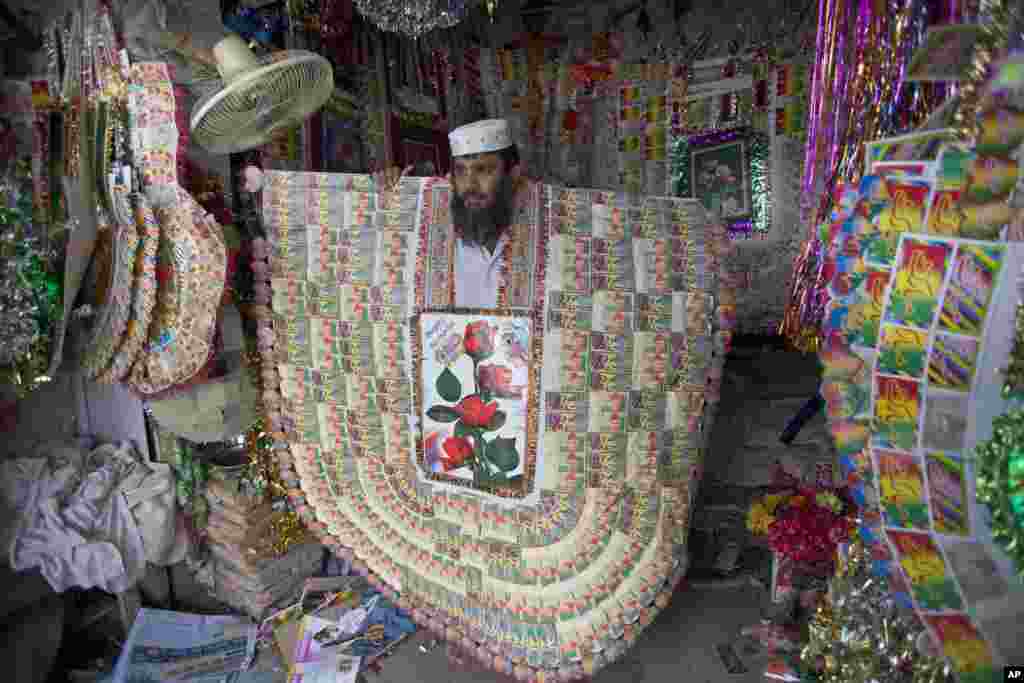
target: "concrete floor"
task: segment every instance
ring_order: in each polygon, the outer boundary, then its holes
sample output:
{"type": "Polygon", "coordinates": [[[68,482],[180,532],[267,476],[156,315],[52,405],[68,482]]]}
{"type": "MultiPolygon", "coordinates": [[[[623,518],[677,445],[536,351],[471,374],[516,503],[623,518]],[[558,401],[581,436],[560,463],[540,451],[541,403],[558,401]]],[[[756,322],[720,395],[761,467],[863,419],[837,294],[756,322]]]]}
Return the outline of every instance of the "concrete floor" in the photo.
{"type": "MultiPolygon", "coordinates": [[[[800,462],[818,460],[830,449],[821,416],[811,423],[791,447],[779,445],[778,436],[787,421],[817,387],[817,365],[812,357],[757,348],[737,350],[726,363],[722,402],[705,465],[705,477],[694,525],[714,541],[725,528],[743,545],[742,515],[749,500],[770,476],[772,463],[780,459],[800,462]]],[[[707,581],[694,572],[652,626],[645,630],[635,647],[621,660],[596,675],[595,683],[650,683],[684,680],[688,683],[753,682],[763,679],[756,659],[746,673],[730,674],[725,670],[715,646],[735,641],[742,627],[754,624],[773,610],[765,590],[755,585],[765,572],[750,568],[729,581],[707,581]]],[[[121,387],[99,387],[65,374],[20,405],[18,431],[4,439],[1,452],[18,453],[40,439],[92,433],[104,440],[130,440],[145,454],[148,448],[141,403],[121,387]]],[[[452,662],[443,645],[423,652],[419,646],[429,644],[429,636],[419,635],[398,648],[382,665],[382,673],[367,679],[387,683],[434,681],[441,683],[508,683],[511,679],[467,662],[452,662]]],[[[211,613],[228,611],[193,581],[183,566],[173,569],[175,609],[211,613]]],[[[709,566],[714,557],[694,557],[693,567],[709,566]]],[[[285,681],[284,671],[261,677],[260,681],[285,681]]],[[[272,670],[277,662],[268,657],[258,668],[272,670]]]]}

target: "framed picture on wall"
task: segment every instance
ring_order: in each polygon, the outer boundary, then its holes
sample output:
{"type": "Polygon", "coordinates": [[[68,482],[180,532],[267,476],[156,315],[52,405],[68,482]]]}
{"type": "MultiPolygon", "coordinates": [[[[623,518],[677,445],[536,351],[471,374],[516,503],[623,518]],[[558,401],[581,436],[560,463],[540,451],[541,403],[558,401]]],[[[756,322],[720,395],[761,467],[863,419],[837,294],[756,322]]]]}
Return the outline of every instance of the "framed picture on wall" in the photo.
{"type": "Polygon", "coordinates": [[[732,239],[745,239],[765,235],[772,226],[772,194],[770,178],[771,148],[769,137],[764,132],[745,127],[738,128],[715,130],[678,137],[671,145],[670,165],[675,196],[693,198],[701,202],[712,214],[720,215],[732,239]]]}
{"type": "Polygon", "coordinates": [[[745,141],[737,139],[723,144],[693,149],[691,155],[692,196],[711,210],[720,206],[721,216],[726,219],[736,219],[750,216],[751,212],[749,170],[746,160],[745,141]]]}
{"type": "Polygon", "coordinates": [[[321,170],[332,173],[367,173],[362,131],[362,121],[356,99],[341,90],[337,90],[320,112],[322,137],[320,151],[322,156],[320,166],[321,170]]]}
{"type": "Polygon", "coordinates": [[[403,168],[410,165],[414,166],[413,175],[424,176],[442,176],[450,171],[450,149],[446,131],[410,124],[398,116],[391,115],[392,152],[395,165],[403,168]]]}

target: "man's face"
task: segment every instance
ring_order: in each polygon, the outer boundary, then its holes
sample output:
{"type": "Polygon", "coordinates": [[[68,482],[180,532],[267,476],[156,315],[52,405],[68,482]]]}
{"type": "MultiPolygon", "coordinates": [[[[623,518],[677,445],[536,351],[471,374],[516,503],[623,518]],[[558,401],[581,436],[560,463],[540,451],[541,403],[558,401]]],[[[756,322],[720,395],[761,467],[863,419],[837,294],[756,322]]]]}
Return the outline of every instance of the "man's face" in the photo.
{"type": "Polygon", "coordinates": [[[496,200],[500,181],[505,174],[504,163],[498,153],[487,153],[457,157],[453,161],[453,179],[456,193],[460,196],[470,210],[477,210],[492,207],[496,200]]]}
{"type": "Polygon", "coordinates": [[[451,206],[453,219],[464,240],[471,243],[486,244],[495,241],[502,231],[513,220],[514,200],[514,186],[512,174],[507,171],[502,157],[497,152],[454,158],[452,178],[454,189],[451,206]]]}

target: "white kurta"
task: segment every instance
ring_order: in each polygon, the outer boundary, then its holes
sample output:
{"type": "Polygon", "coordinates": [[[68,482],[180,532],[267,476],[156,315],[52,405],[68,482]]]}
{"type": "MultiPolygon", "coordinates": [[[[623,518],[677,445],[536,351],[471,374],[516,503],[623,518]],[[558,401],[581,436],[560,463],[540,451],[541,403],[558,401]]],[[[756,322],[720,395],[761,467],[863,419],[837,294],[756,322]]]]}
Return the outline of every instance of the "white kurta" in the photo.
{"type": "Polygon", "coordinates": [[[457,239],[455,251],[455,262],[454,266],[456,286],[456,306],[460,308],[494,309],[497,305],[501,274],[501,257],[507,241],[507,235],[501,235],[493,253],[482,246],[465,244],[462,239],[457,239]]]}

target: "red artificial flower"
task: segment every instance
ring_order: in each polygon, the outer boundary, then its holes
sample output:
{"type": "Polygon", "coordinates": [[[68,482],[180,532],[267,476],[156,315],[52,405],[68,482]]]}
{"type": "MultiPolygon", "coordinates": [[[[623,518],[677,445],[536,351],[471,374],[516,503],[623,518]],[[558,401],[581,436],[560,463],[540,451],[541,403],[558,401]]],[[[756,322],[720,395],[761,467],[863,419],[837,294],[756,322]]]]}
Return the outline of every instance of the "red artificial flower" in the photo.
{"type": "Polygon", "coordinates": [[[492,356],[495,350],[495,335],[498,330],[484,321],[475,321],[467,325],[464,336],[464,351],[476,362],[492,356]]]}
{"type": "Polygon", "coordinates": [[[493,401],[486,404],[478,395],[470,395],[461,400],[455,408],[463,423],[468,427],[486,428],[491,422],[499,407],[497,403],[493,401]]]}
{"type": "Polygon", "coordinates": [[[845,514],[836,514],[832,509],[818,504],[815,490],[807,487],[801,487],[793,498],[776,512],[776,520],[769,528],[769,540],[772,550],[800,564],[827,572],[834,561],[837,545],[848,539],[851,522],[845,514]]]}
{"type": "Polygon", "coordinates": [[[441,457],[442,465],[445,471],[449,471],[462,466],[465,462],[473,456],[474,450],[471,439],[463,437],[449,437],[444,440],[442,448],[443,452],[441,457]]]}
{"type": "Polygon", "coordinates": [[[508,367],[496,365],[481,365],[478,370],[478,378],[481,389],[489,392],[499,398],[507,398],[522,399],[523,386],[512,386],[513,377],[512,372],[508,367]]]}

